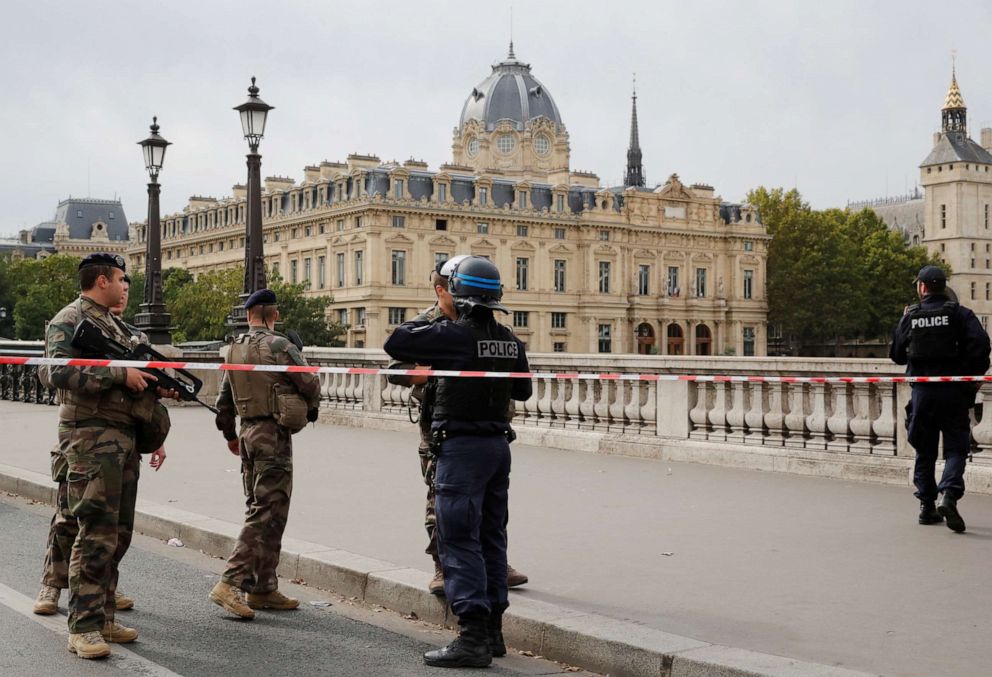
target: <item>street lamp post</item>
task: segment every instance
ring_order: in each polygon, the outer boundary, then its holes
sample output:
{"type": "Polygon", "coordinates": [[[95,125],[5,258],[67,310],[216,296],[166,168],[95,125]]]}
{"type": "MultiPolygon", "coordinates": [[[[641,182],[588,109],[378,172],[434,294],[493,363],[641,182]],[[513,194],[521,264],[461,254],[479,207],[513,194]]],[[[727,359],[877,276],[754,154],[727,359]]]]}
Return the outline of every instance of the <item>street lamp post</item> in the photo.
{"type": "Polygon", "coordinates": [[[167,145],[172,145],[158,134],[157,116],[153,118],[149,137],[139,143],[142,147],[146,168],[150,177],[148,185],[148,215],[146,233],[146,258],[144,294],[139,313],[135,317],[135,325],[147,334],[151,343],[158,345],[171,344],[170,325],[170,315],[165,311],[162,289],[161,250],[161,233],[159,207],[160,186],[158,182],[158,175],[161,170],[167,145]]]}
{"type": "Polygon", "coordinates": [[[239,111],[244,135],[249,144],[250,151],[247,155],[248,178],[247,182],[246,229],[244,284],[239,304],[234,306],[227,322],[233,333],[240,333],[246,330],[248,325],[244,303],[253,292],[266,287],[266,277],[263,246],[261,200],[261,179],[260,175],[261,157],[258,153],[258,147],[264,133],[268,112],[274,108],[260,99],[258,95],[259,89],[255,84],[256,77],[252,77],[248,100],[234,109],[239,111]]]}

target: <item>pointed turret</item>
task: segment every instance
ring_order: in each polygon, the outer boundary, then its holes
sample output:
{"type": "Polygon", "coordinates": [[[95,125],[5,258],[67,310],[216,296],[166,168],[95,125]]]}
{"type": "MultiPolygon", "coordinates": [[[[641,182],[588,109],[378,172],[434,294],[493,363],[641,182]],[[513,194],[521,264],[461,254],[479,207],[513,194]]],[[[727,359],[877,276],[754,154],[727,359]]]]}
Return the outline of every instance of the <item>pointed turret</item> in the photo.
{"type": "Polygon", "coordinates": [[[642,154],[639,143],[639,134],[636,101],[636,84],[632,96],[632,113],[631,120],[630,139],[627,154],[627,164],[624,185],[630,187],[643,187],[645,184],[645,180],[642,163],[642,154]]]}
{"type": "Polygon", "coordinates": [[[956,67],[952,64],[952,81],[946,96],[944,104],[941,110],[942,116],[942,132],[962,132],[967,134],[967,109],[956,80],[956,67]]]}

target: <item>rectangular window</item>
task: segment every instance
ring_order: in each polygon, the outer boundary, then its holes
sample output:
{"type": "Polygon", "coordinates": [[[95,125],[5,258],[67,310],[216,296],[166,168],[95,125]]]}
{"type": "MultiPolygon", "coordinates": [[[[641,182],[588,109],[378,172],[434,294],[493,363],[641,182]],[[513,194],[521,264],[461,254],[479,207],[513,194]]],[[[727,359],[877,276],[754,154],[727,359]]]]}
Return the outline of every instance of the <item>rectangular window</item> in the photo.
{"type": "Polygon", "coordinates": [[[324,289],[326,285],[326,256],[318,256],[318,284],[320,289],[324,289]]]}
{"type": "Polygon", "coordinates": [[[609,241],[610,232],[607,230],[600,230],[598,234],[598,239],[601,241],[609,241]]]}
{"type": "Polygon", "coordinates": [[[325,234],[326,230],[326,224],[320,224],[319,229],[319,233],[321,234],[325,234]]]}
{"type": "Polygon", "coordinates": [[[311,288],[312,272],[312,258],[304,258],[304,275],[303,279],[305,284],[307,288],[311,288]]]}
{"type": "Polygon", "coordinates": [[[562,227],[556,227],[554,230],[554,239],[559,240],[564,240],[566,237],[566,229],[562,227]]]}
{"type": "Polygon", "coordinates": [[[970,296],[971,300],[975,300],[976,296],[976,283],[971,281],[970,286],[970,296]]]}
{"type": "Polygon", "coordinates": [[[477,234],[489,234],[489,223],[477,223],[477,234]]]}
{"type": "Polygon", "coordinates": [[[336,223],[336,229],[339,233],[340,232],[345,230],[345,220],[343,219],[338,219],[336,223]]]}
{"type": "Polygon", "coordinates": [[[297,239],[298,235],[298,229],[294,227],[291,231],[291,239],[297,239]]]}
{"type": "Polygon", "coordinates": [[[348,313],[347,309],[338,309],[337,312],[337,323],[341,325],[348,325],[348,313]]]}
{"type": "Polygon", "coordinates": [[[987,301],[992,300],[992,284],[988,283],[986,283],[985,288],[985,297],[987,301]]]}
{"type": "Polygon", "coordinates": [[[447,231],[447,219],[436,219],[435,224],[435,229],[438,231],[447,231]]]}
{"type": "Polygon", "coordinates": [[[513,311],[513,326],[520,328],[527,328],[529,324],[529,311],[513,311]]]}
{"type": "Polygon", "coordinates": [[[564,196],[559,194],[556,198],[556,211],[561,214],[564,210],[564,196]]]}
{"type": "Polygon", "coordinates": [[[611,325],[609,324],[598,324],[598,352],[603,353],[608,353],[612,352],[611,325]]]}
{"type": "Polygon", "coordinates": [[[484,187],[479,188],[479,204],[483,206],[487,205],[488,197],[488,189],[484,187]]]}
{"type": "Polygon", "coordinates": [[[220,241],[218,244],[219,251],[223,251],[224,249],[224,245],[225,245],[224,241],[220,241]]]}
{"type": "Polygon", "coordinates": [[[404,181],[401,179],[395,179],[394,182],[394,197],[397,199],[402,199],[404,196],[404,181]]]}
{"type": "Polygon", "coordinates": [[[388,307],[388,321],[389,325],[394,326],[399,325],[405,322],[406,308],[388,307]]]}
{"type": "Polygon", "coordinates": [[[392,228],[405,228],[405,217],[400,215],[394,215],[392,218],[392,228]]]}
{"type": "Polygon", "coordinates": [[[443,203],[447,201],[447,185],[442,183],[438,185],[438,201],[443,203]]]}
{"type": "Polygon", "coordinates": [[[363,217],[361,216],[356,216],[355,219],[355,227],[360,229],[363,225],[363,217]]]}
{"type": "Polygon", "coordinates": [[[527,205],[527,191],[520,191],[518,194],[518,208],[522,209],[526,209],[527,205]]]}
{"type": "Polygon", "coordinates": [[[640,265],[638,272],[638,295],[645,296],[649,295],[650,267],[649,265],[640,265]]]}
{"type": "Polygon", "coordinates": [[[304,236],[306,237],[310,237],[312,232],[312,231],[311,227],[307,226],[304,230],[304,236]]]}
{"type": "Polygon", "coordinates": [[[336,261],[336,287],[343,287],[345,282],[345,253],[336,253],[335,257],[336,261]]]}
{"type": "Polygon", "coordinates": [[[360,327],[364,327],[366,323],[366,309],[363,307],[359,307],[355,309],[355,320],[356,326],[360,327]]]}
{"type": "Polygon", "coordinates": [[[274,236],[274,240],[275,242],[279,242],[280,240],[281,234],[279,231],[275,231],[274,236]]]}
{"type": "Polygon", "coordinates": [[[975,259],[973,258],[971,259],[970,260],[970,266],[973,270],[975,267],[975,259]]]}
{"type": "Polygon", "coordinates": [[[553,351],[557,353],[562,353],[566,352],[566,344],[563,342],[555,342],[553,345],[553,351]]]}
{"type": "Polygon", "coordinates": [[[529,232],[528,226],[524,225],[516,225],[516,232],[518,237],[527,237],[529,232]]]}
{"type": "Polygon", "coordinates": [[[984,208],[984,225],[985,229],[989,229],[990,211],[990,205],[985,203],[984,208]]]}
{"type": "Polygon", "coordinates": [[[298,284],[298,260],[294,259],[291,263],[291,269],[290,280],[291,284],[298,284]]]}
{"type": "Polygon", "coordinates": [[[354,254],[355,280],[355,284],[359,286],[363,284],[364,271],[363,258],[363,251],[356,251],[354,254]]]}
{"type": "Polygon", "coordinates": [[[434,257],[435,265],[435,271],[443,263],[448,260],[449,254],[445,252],[437,252],[434,257]]]}
{"type": "Polygon", "coordinates": [[[702,298],[706,296],[706,276],[707,270],[704,268],[696,268],[696,292],[695,296],[698,298],[702,298]]]}
{"type": "Polygon", "coordinates": [[[560,293],[566,291],[566,260],[558,259],[554,261],[554,291],[560,293]]]}
{"type": "Polygon", "coordinates": [[[610,293],[610,262],[604,261],[599,261],[599,293],[610,293]]]}
{"type": "Polygon", "coordinates": [[[745,241],[744,244],[744,251],[749,252],[753,251],[753,242],[751,241],[745,241]]]}
{"type": "Polygon", "coordinates": [[[756,333],[754,327],[743,327],[743,356],[755,356],[755,337],[756,333]]]}
{"type": "Polygon", "coordinates": [[[276,277],[280,276],[280,265],[278,262],[274,262],[272,265],[273,276],[276,277]]]}
{"type": "Polygon", "coordinates": [[[753,299],[753,270],[744,270],[743,285],[743,295],[744,299],[753,299]]]}
{"type": "Polygon", "coordinates": [[[393,250],[391,256],[391,280],[393,285],[405,285],[405,270],[406,252],[403,250],[393,250]]]}
{"type": "Polygon", "coordinates": [[[941,228],[946,228],[946,205],[941,203],[940,208],[940,218],[941,228]]]}
{"type": "Polygon", "coordinates": [[[205,246],[201,244],[199,247],[199,254],[204,254],[205,250],[205,246]]]}
{"type": "Polygon", "coordinates": [[[551,312],[551,325],[552,329],[566,329],[566,312],[551,312]]]}
{"type": "Polygon", "coordinates": [[[516,266],[515,270],[516,274],[516,289],[520,291],[526,291],[528,287],[529,258],[518,257],[516,260],[516,266]]]}

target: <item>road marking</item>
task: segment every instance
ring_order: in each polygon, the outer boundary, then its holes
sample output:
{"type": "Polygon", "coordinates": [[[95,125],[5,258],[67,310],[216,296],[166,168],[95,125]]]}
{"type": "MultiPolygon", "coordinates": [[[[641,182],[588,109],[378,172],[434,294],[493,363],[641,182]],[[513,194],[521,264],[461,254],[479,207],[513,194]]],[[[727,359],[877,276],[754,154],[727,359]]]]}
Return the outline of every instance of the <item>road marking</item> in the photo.
{"type": "MultiPolygon", "coordinates": [[[[44,616],[32,613],[34,600],[1,583],[0,584],[0,604],[30,619],[52,631],[67,638],[66,618],[62,615],[44,616]]],[[[112,655],[107,659],[114,667],[125,671],[130,674],[142,677],[180,677],[182,676],[131,651],[119,644],[112,644],[112,655]]]]}

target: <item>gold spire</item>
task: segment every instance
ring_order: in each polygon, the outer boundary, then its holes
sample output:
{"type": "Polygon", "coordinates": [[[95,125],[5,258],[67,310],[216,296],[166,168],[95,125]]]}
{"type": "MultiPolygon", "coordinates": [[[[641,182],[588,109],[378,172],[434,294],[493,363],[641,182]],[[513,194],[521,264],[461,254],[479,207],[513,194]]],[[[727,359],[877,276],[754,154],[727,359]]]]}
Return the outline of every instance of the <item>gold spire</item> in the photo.
{"type": "Polygon", "coordinates": [[[956,71],[955,56],[957,55],[952,54],[952,82],[946,96],[942,110],[957,109],[965,109],[966,106],[956,80],[956,71]]]}

